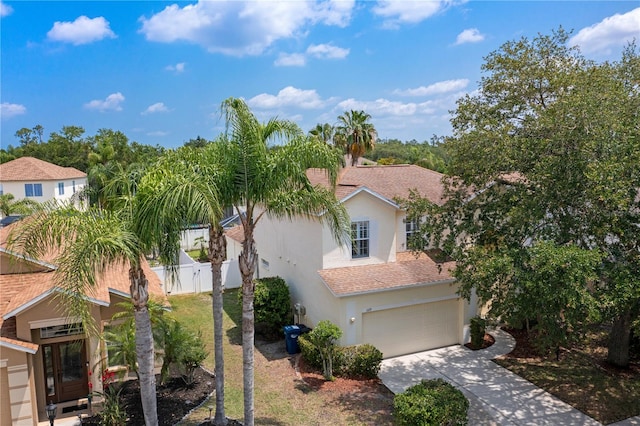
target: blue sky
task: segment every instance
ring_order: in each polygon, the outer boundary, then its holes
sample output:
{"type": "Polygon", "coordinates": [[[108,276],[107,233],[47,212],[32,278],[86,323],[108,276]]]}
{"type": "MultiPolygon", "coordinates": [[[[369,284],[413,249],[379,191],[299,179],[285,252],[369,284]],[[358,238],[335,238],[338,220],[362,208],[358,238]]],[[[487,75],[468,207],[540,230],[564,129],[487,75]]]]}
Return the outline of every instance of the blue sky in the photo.
{"type": "Polygon", "coordinates": [[[262,121],[274,116],[294,120],[306,132],[318,123],[335,123],[337,116],[352,108],[369,112],[380,138],[426,141],[433,135],[450,135],[449,110],[454,109],[456,99],[477,89],[484,57],[507,41],[549,33],[561,26],[574,32],[570,44],[579,45],[586,57],[599,61],[618,59],[623,46],[635,36],[640,43],[640,1],[461,1],[457,0],[369,1],[231,1],[204,0],[187,2],[157,1],[1,1],[1,146],[18,145],[14,133],[22,127],[44,126],[46,136],[66,125],[82,126],[90,136],[102,127],[124,132],[131,141],[174,148],[197,136],[212,139],[224,129],[218,106],[229,96],[244,98],[262,121]]]}

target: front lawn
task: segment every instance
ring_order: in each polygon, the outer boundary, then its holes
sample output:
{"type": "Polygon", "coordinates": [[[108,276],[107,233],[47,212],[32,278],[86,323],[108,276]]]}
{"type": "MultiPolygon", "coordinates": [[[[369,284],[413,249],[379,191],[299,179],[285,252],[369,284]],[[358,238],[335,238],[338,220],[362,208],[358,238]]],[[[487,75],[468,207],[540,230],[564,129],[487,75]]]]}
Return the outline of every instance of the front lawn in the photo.
{"type": "Polygon", "coordinates": [[[640,363],[634,362],[629,369],[619,369],[609,366],[606,362],[606,333],[601,330],[593,330],[584,343],[570,350],[562,350],[558,362],[555,355],[545,358],[536,355],[528,344],[525,331],[511,331],[517,342],[516,348],[511,354],[496,360],[498,364],[510,370],[604,424],[610,424],[634,416],[640,415],[640,363]]]}
{"type": "MultiPolygon", "coordinates": [[[[328,424],[351,425],[393,425],[391,412],[393,404],[393,394],[377,381],[361,381],[341,379],[328,383],[305,371],[296,371],[295,364],[296,358],[286,354],[284,339],[276,342],[265,342],[256,337],[255,366],[255,416],[257,425],[309,425],[328,424]]],[[[243,414],[242,362],[241,333],[241,308],[238,302],[237,290],[227,290],[224,295],[225,363],[225,408],[227,417],[242,420],[243,414]]],[[[210,293],[188,295],[176,295],[169,298],[177,318],[186,326],[194,330],[200,330],[210,353],[205,362],[205,367],[212,371],[214,367],[213,348],[212,302],[210,293]]],[[[216,406],[213,399],[181,424],[186,425],[198,425],[209,416],[208,405],[216,406]]]]}

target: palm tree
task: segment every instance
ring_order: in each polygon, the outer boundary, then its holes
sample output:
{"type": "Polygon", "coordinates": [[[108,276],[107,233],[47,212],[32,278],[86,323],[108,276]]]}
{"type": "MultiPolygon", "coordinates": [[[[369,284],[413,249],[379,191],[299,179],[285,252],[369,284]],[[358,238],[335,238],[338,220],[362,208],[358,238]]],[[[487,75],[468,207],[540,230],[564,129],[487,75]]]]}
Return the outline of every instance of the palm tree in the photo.
{"type": "Polygon", "coordinates": [[[314,128],[309,131],[309,136],[321,142],[328,144],[332,142],[334,137],[334,127],[327,123],[322,124],[318,123],[314,128]]]}
{"type": "Polygon", "coordinates": [[[209,227],[208,258],[211,264],[212,276],[212,306],[214,329],[214,349],[216,396],[216,410],[214,420],[215,425],[226,425],[227,421],[224,409],[223,298],[222,287],[222,265],[226,258],[226,239],[221,224],[223,203],[229,202],[225,184],[224,165],[225,157],[222,144],[208,144],[201,148],[185,147],[166,154],[143,180],[140,186],[139,197],[142,201],[139,211],[141,228],[152,235],[162,235],[162,230],[172,238],[165,237],[155,242],[165,259],[173,259],[169,266],[176,265],[179,242],[176,238],[186,226],[195,223],[206,223],[209,227]]]}
{"type": "Polygon", "coordinates": [[[230,201],[238,213],[245,212],[239,216],[244,233],[239,263],[242,280],[242,335],[243,357],[244,425],[254,426],[254,312],[253,308],[254,296],[253,279],[258,258],[254,235],[257,224],[266,213],[275,218],[290,218],[298,216],[325,221],[338,241],[345,242],[349,231],[349,220],[345,209],[336,199],[334,192],[328,189],[311,185],[306,174],[307,169],[312,167],[325,169],[331,181],[334,185],[342,159],[340,153],[328,145],[307,139],[297,125],[285,120],[271,119],[265,123],[260,123],[242,99],[230,98],[223,102],[222,109],[226,119],[226,139],[219,142],[227,147],[225,162],[230,171],[230,201]],[[273,141],[282,143],[277,149],[270,149],[268,144],[273,141]]]}
{"type": "Polygon", "coordinates": [[[154,371],[154,344],[148,305],[149,300],[148,281],[142,266],[144,256],[150,247],[145,236],[137,233],[131,210],[108,211],[96,208],[80,211],[72,206],[57,207],[51,205],[21,222],[19,227],[11,233],[9,247],[37,259],[47,253],[57,251],[55,279],[57,286],[64,290],[58,293],[63,300],[60,306],[66,306],[71,315],[80,317],[90,330],[97,332],[97,327],[93,322],[88,303],[81,303],[98,285],[98,278],[109,268],[125,265],[128,269],[131,299],[134,307],[136,354],[142,404],[146,426],[157,426],[156,381],[154,371]]]}
{"type": "Polygon", "coordinates": [[[371,116],[363,111],[359,111],[351,110],[343,114],[338,117],[338,125],[336,126],[334,140],[335,145],[344,148],[345,152],[351,156],[351,165],[355,167],[359,158],[364,155],[367,151],[374,148],[377,137],[377,132],[373,124],[369,122],[371,116]]]}
{"type": "Polygon", "coordinates": [[[13,194],[8,193],[6,194],[0,194],[0,216],[4,217],[15,214],[19,214],[21,215],[28,214],[34,211],[38,207],[39,203],[31,199],[27,198],[16,200],[13,194]]]}

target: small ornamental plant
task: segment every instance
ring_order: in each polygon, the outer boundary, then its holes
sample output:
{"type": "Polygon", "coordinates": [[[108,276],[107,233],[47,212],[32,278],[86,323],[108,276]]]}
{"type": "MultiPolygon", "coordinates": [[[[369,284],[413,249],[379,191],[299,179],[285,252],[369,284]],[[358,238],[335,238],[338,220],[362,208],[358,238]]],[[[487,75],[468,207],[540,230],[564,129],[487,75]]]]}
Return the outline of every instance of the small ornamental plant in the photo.
{"type": "Polygon", "coordinates": [[[116,380],[116,373],[105,368],[102,373],[101,378],[103,389],[102,395],[103,399],[103,408],[99,415],[99,424],[102,426],[116,426],[125,425],[127,418],[125,410],[120,406],[120,388],[118,383],[116,380]]]}

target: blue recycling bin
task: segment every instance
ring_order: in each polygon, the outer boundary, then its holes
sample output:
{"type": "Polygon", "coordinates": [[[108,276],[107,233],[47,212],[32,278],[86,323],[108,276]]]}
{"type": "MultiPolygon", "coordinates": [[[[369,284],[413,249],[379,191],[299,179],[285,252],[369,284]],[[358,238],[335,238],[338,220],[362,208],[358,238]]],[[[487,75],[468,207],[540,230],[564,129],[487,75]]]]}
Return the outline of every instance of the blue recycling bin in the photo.
{"type": "Polygon", "coordinates": [[[288,325],[283,327],[285,338],[286,349],[288,354],[295,354],[300,352],[300,348],[298,343],[298,339],[300,335],[306,333],[312,329],[300,324],[295,325],[288,325]]]}

